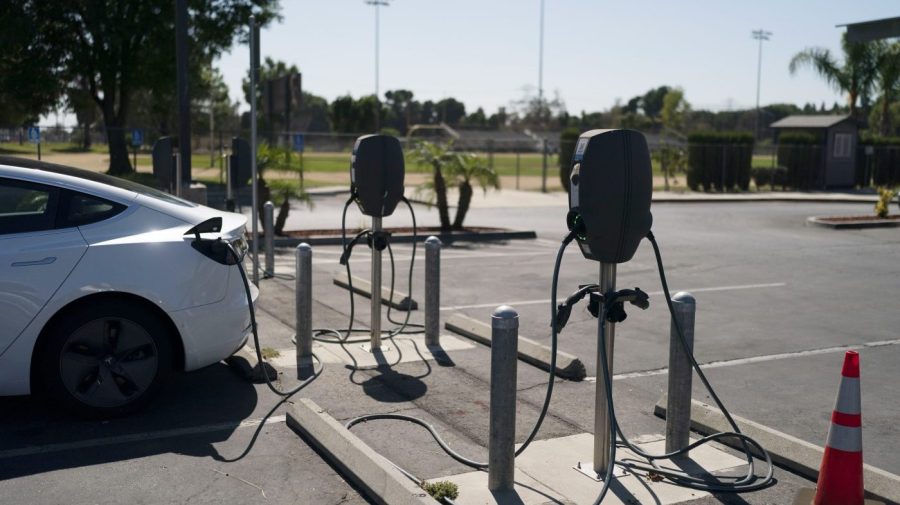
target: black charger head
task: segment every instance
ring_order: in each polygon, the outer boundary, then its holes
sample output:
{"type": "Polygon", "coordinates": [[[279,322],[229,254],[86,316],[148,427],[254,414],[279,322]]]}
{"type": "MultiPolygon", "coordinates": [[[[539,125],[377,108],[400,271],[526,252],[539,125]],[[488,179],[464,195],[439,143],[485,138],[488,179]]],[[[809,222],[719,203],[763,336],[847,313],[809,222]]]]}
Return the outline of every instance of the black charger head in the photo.
{"type": "Polygon", "coordinates": [[[576,144],[570,180],[571,184],[567,225],[575,234],[583,255],[588,259],[606,263],[624,263],[632,258],[640,242],[649,232],[652,222],[650,207],[652,192],[652,171],[649,151],[644,136],[635,130],[593,130],[583,133],[576,144]]]}
{"type": "Polygon", "coordinates": [[[374,217],[384,217],[392,214],[404,193],[404,181],[405,169],[403,153],[398,138],[387,135],[372,134],[359,137],[354,146],[351,158],[351,191],[362,213],[374,217]]]}

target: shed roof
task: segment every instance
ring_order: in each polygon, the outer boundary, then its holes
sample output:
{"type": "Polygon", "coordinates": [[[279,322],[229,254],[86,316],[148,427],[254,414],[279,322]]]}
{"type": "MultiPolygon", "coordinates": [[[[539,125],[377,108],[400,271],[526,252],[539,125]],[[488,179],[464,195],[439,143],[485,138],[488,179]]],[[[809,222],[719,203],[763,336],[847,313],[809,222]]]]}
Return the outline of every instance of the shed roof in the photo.
{"type": "Polygon", "coordinates": [[[784,118],[771,124],[770,128],[828,128],[846,120],[850,119],[850,115],[792,115],[784,118]]]}

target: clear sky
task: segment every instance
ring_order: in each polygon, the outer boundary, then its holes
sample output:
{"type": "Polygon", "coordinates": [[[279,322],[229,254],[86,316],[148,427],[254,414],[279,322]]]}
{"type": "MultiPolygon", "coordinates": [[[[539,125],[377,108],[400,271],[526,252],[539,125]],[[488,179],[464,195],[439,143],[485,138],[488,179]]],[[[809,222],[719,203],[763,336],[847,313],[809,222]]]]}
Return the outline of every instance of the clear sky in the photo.
{"type": "MultiPolygon", "coordinates": [[[[751,36],[751,30],[763,28],[774,33],[763,46],[761,103],[828,103],[844,99],[808,69],[791,76],[787,67],[792,55],[809,46],[821,46],[840,52],[839,43],[843,23],[897,16],[900,12],[898,0],[651,0],[635,1],[545,0],[544,85],[546,97],[558,91],[570,113],[602,110],[661,84],[682,86],[692,107],[717,110],[755,106],[758,43],[751,36]]],[[[522,96],[527,85],[537,89],[540,0],[390,0],[390,6],[380,8],[380,91],[407,88],[420,100],[452,96],[463,101],[470,112],[482,105],[488,114],[522,96]]],[[[374,92],[375,11],[362,0],[282,0],[282,20],[261,31],[261,55],[297,65],[303,74],[303,89],[330,99],[350,92],[354,97],[374,92]]],[[[249,64],[249,49],[241,44],[217,61],[234,98],[241,97],[240,84],[249,64]]]]}

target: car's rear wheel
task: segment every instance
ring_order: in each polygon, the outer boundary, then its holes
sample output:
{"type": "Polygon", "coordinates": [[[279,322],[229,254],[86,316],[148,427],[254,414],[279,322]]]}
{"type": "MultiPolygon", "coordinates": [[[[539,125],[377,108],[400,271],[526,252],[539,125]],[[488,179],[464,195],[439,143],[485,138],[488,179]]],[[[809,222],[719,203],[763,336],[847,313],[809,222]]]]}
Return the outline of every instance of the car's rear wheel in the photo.
{"type": "Polygon", "coordinates": [[[112,301],[96,306],[89,306],[63,316],[51,331],[41,364],[43,378],[50,398],[77,414],[92,417],[113,417],[129,414],[144,408],[159,390],[172,371],[172,353],[171,336],[165,325],[155,315],[136,304],[123,301],[112,301]]]}

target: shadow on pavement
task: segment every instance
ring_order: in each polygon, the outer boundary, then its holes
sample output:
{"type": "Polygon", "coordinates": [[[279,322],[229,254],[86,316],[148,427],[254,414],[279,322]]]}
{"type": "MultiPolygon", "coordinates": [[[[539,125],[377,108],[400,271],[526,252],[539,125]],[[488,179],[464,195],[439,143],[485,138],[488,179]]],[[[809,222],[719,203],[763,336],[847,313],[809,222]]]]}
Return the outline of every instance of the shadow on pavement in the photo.
{"type": "Polygon", "coordinates": [[[244,419],[253,413],[258,401],[257,392],[253,385],[241,380],[226,365],[219,363],[195,372],[177,375],[146,411],[128,417],[103,421],[87,421],[56,410],[37,397],[0,397],[0,480],[8,479],[58,470],[126,460],[160,454],[173,453],[222,459],[212,444],[227,440],[244,419]]]}

